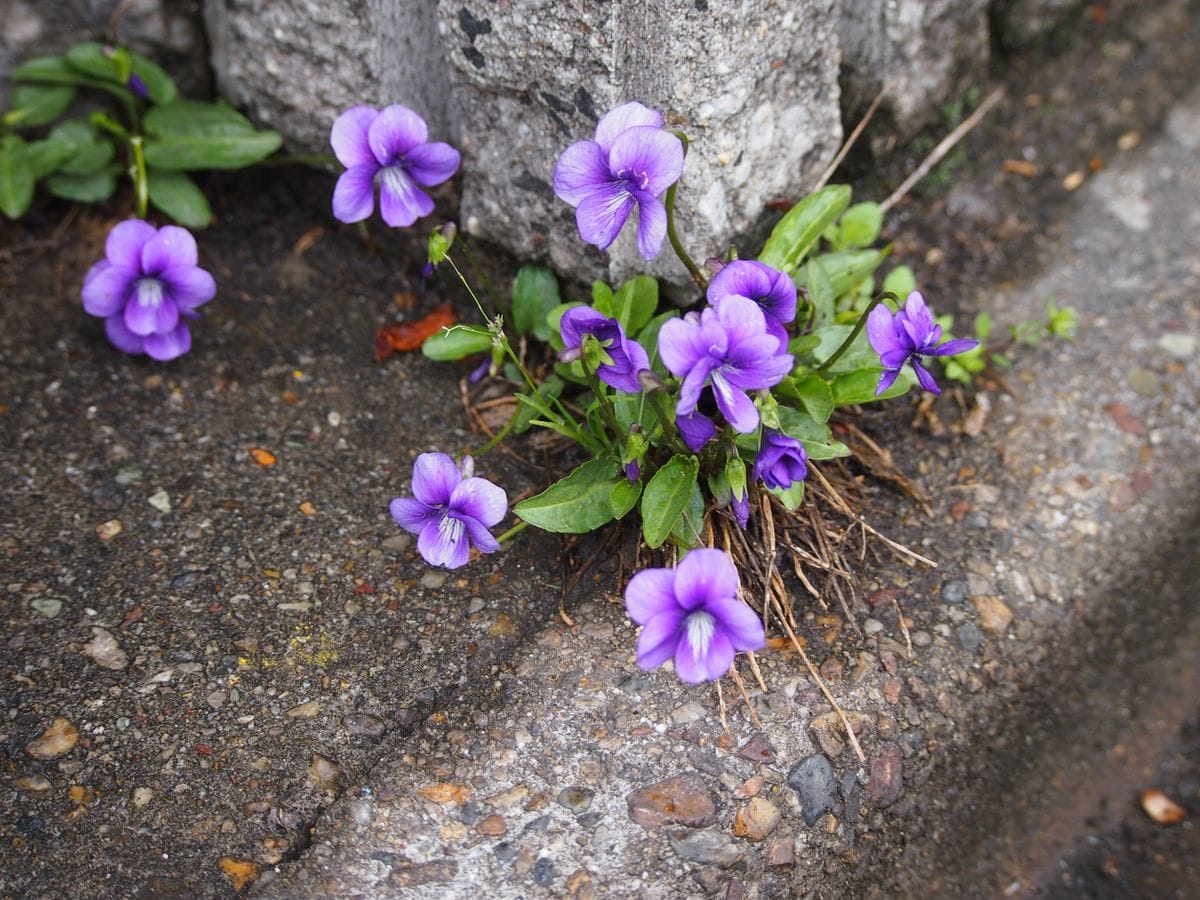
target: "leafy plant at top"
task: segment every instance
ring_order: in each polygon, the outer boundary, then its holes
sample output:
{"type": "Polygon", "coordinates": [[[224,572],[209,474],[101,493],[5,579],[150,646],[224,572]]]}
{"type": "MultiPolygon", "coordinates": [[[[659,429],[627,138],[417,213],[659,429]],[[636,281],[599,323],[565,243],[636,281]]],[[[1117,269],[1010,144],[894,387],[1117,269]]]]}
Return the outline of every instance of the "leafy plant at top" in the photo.
{"type": "Polygon", "coordinates": [[[63,54],[33,58],[14,68],[10,108],[0,116],[0,212],[17,219],[28,209],[38,183],[55,196],[79,202],[101,202],[112,196],[123,173],[133,184],[136,217],[143,218],[151,205],[174,221],[191,228],[204,228],[213,218],[207,199],[187,173],[196,170],[242,168],[260,162],[281,147],[281,137],[274,131],[261,131],[226,104],[180,99],[172,78],[150,59],[126,48],[87,42],[74,45],[63,54]],[[107,98],[107,104],[77,115],[71,115],[81,91],[107,98]]]}

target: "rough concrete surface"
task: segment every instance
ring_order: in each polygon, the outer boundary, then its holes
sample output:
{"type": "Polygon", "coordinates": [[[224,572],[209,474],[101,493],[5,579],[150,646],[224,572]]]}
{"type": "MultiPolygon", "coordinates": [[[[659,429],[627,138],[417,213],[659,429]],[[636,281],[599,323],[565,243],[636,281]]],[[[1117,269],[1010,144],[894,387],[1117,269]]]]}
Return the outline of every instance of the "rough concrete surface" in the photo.
{"type": "MultiPolygon", "coordinates": [[[[462,215],[469,231],[498,237],[518,255],[548,256],[552,264],[583,276],[626,277],[645,268],[630,228],[603,257],[579,242],[572,210],[552,194],[554,161],[571,142],[592,139],[598,116],[622,103],[635,99],[664,113],[668,125],[683,128],[691,142],[677,203],[681,233],[698,259],[721,253],[730,235],[744,233],[757,221],[767,201],[810,183],[833,156],[840,142],[834,3],[793,4],[763,0],[749,4],[722,0],[692,5],[633,2],[608,5],[541,2],[501,6],[480,0],[440,6],[440,22],[454,74],[456,104],[461,111],[465,182],[462,215]]],[[[677,281],[681,275],[668,250],[648,268],[677,281]]]]}
{"type": "Polygon", "coordinates": [[[442,140],[455,137],[442,49],[437,35],[434,3],[381,0],[355,0],[349,3],[330,3],[308,0],[205,0],[204,12],[211,49],[211,60],[219,91],[266,126],[282,131],[291,147],[310,152],[328,152],[329,130],[336,116],[349,107],[361,104],[384,106],[399,102],[417,110],[428,121],[435,139],[442,140]]]}

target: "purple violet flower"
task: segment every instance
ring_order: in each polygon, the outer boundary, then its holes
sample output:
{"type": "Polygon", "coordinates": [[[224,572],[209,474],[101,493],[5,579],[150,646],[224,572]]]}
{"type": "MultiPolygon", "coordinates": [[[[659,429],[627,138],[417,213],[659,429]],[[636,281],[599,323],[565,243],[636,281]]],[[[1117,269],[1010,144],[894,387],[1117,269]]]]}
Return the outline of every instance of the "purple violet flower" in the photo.
{"type": "Polygon", "coordinates": [[[744,297],[757,303],[765,315],[768,330],[786,344],[787,334],[783,326],[795,320],[797,300],[797,289],[789,276],[761,262],[750,260],[734,260],[721,268],[713,277],[707,289],[707,298],[711,304],[716,305],[726,296],[734,295],[744,297]]]}
{"type": "Polygon", "coordinates": [[[775,430],[764,428],[760,448],[753,464],[753,478],[762,480],[767,487],[786,491],[793,483],[805,480],[807,473],[807,453],[801,441],[775,430]]]}
{"type": "Polygon", "coordinates": [[[577,142],[566,149],[556,164],[553,177],[555,194],[576,209],[577,226],[581,239],[604,250],[612,244],[635,206],[638,210],[638,249],[647,261],[658,255],[667,232],[667,216],[661,197],[683,172],[684,150],[678,137],[662,129],[662,114],[633,101],[611,110],[598,122],[594,140],[577,142]]]}
{"type": "Polygon", "coordinates": [[[418,534],[418,551],[430,565],[458,568],[468,562],[472,543],[481,553],[495,552],[500,546],[488,529],[501,521],[507,510],[507,495],[503,489],[480,477],[472,477],[473,462],[470,456],[463,456],[461,468],[445,453],[422,453],[413,465],[412,489],[415,499],[404,497],[393,499],[388,508],[396,522],[407,531],[418,534]]]}
{"type": "Polygon", "coordinates": [[[894,314],[881,303],[871,311],[867,321],[867,333],[870,344],[879,355],[883,369],[875,392],[876,397],[886,391],[895,381],[905,363],[911,363],[922,389],[940,395],[940,389],[933,377],[922,365],[922,356],[951,356],[973,349],[979,342],[972,339],[954,339],[938,345],[942,330],[934,321],[921,293],[914,291],[908,295],[905,306],[894,314]]]}
{"type": "Polygon", "coordinates": [[[142,99],[149,99],[149,91],[143,79],[135,73],[131,73],[127,80],[127,85],[133,94],[142,99]]]}
{"type": "Polygon", "coordinates": [[[174,359],[190,350],[192,336],[184,318],[198,318],[196,308],[213,298],[217,286],[210,273],[198,267],[197,247],[194,238],[185,228],[167,225],[159,229],[142,220],[130,219],[116,225],[106,238],[105,259],[94,264],[85,276],[82,292],[83,307],[88,314],[104,318],[107,337],[114,346],[126,353],[147,355],[159,361],[174,359]]]}
{"type": "Polygon", "coordinates": [[[702,548],[690,551],[674,570],[662,568],[642,570],[631,579],[625,593],[626,609],[632,620],[643,627],[637,645],[637,664],[644,669],[652,669],[673,657],[676,675],[685,682],[694,683],[718,679],[730,669],[736,652],[760,650],[765,644],[765,634],[759,616],[737,596],[739,585],[738,573],[732,561],[722,550],[702,548]]]}
{"type": "Polygon", "coordinates": [[[595,337],[612,362],[600,364],[596,373],[600,380],[617,389],[631,393],[639,393],[642,389],[637,372],[650,369],[650,365],[647,353],[636,341],[627,338],[617,319],[608,318],[588,306],[572,307],[564,313],[560,322],[560,330],[565,349],[560,355],[560,360],[565,362],[578,358],[583,338],[589,334],[595,337]]]}
{"type": "Polygon", "coordinates": [[[696,409],[686,415],[677,415],[675,421],[685,445],[694,453],[698,453],[709,440],[717,435],[717,426],[711,418],[696,409]]]}
{"type": "Polygon", "coordinates": [[[718,409],[734,429],[742,433],[752,433],[759,425],[759,413],[746,392],[776,386],[791,369],[793,360],[786,350],[786,343],[767,331],[764,314],[756,303],[742,296],[728,294],[719,304],[665,323],[659,333],[659,351],[664,364],[674,375],[683,378],[676,415],[684,418],[694,412],[703,388],[711,383],[718,409]]]}
{"type": "Polygon", "coordinates": [[[330,142],[337,158],[347,168],[337,181],[333,197],[333,214],[339,221],[350,223],[366,219],[374,210],[374,187],[377,179],[380,185],[380,207],[382,218],[391,227],[407,227],[434,210],[433,200],[417,186],[435,186],[449,179],[458,169],[461,159],[459,152],[445,142],[428,143],[428,128],[421,116],[404,106],[392,104],[381,111],[369,106],[355,106],[342,113],[333,124],[330,142]]]}

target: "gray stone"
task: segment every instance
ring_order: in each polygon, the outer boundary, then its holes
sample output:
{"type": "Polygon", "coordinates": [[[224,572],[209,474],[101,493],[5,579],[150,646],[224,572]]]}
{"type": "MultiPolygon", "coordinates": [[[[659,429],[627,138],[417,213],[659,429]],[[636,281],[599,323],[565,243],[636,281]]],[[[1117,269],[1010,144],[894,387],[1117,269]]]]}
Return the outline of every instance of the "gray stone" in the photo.
{"type": "Polygon", "coordinates": [[[444,72],[445,66],[434,16],[435,4],[392,0],[359,0],[353,3],[326,3],[319,0],[207,0],[204,6],[214,72],[221,92],[263,124],[281,131],[291,149],[328,153],[329,130],[336,116],[353,105],[368,104],[380,107],[400,102],[419,112],[428,122],[433,140],[454,138],[444,72]]]}
{"type": "Polygon", "coordinates": [[[813,826],[824,812],[834,809],[836,805],[837,783],[833,769],[827,757],[822,754],[814,754],[804,759],[790,770],[787,777],[787,783],[799,793],[805,824],[813,826]]]}
{"type": "Polygon", "coordinates": [[[960,604],[965,600],[968,592],[968,585],[964,580],[956,579],[947,582],[943,584],[940,592],[942,602],[950,604],[960,604]]]}
{"type": "MultiPolygon", "coordinates": [[[[576,275],[619,278],[646,267],[636,250],[634,228],[628,227],[604,258],[578,240],[572,210],[553,195],[552,174],[556,159],[571,142],[592,139],[597,119],[609,109],[632,99],[663,111],[668,125],[680,127],[692,141],[677,203],[682,238],[697,261],[724,251],[730,239],[749,230],[771,198],[799,194],[830,160],[840,141],[834,12],[831,0],[799,4],[762,0],[751,3],[716,0],[703,4],[670,4],[638,0],[616,4],[562,4],[541,0],[509,5],[477,0],[438,7],[459,108],[465,176],[462,215],[468,231],[500,240],[520,256],[548,257],[555,266],[576,275]]],[[[679,283],[687,279],[681,265],[667,247],[649,270],[679,283]]]]}
{"type": "Polygon", "coordinates": [[[848,110],[863,110],[886,84],[890,86],[883,107],[890,111],[896,132],[902,137],[910,135],[932,119],[939,103],[959,96],[972,83],[986,73],[989,55],[987,12],[988,0],[894,0],[885,4],[873,0],[841,0],[838,27],[843,53],[843,106],[848,110]]]}
{"type": "Polygon", "coordinates": [[[671,833],[669,837],[671,846],[675,853],[683,859],[704,864],[712,864],[724,867],[732,866],[741,858],[744,848],[731,838],[719,832],[711,830],[692,830],[680,829],[671,833]]]}

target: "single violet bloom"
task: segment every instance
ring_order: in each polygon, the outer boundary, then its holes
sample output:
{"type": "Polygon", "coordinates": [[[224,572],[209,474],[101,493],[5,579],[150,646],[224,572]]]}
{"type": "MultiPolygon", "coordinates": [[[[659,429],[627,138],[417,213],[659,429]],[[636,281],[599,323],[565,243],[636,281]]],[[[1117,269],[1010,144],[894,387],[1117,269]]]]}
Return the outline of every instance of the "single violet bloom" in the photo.
{"type": "Polygon", "coordinates": [[[197,308],[212,299],[216,292],[216,284],[211,274],[198,266],[197,243],[186,229],[176,226],[155,227],[140,219],[129,219],[116,225],[105,240],[105,259],[94,264],[85,276],[81,300],[87,313],[105,319],[106,335],[112,344],[125,353],[147,355],[159,361],[171,360],[187,352],[191,346],[191,333],[184,319],[198,318],[197,308]]]}
{"type": "Polygon", "coordinates": [[[682,681],[693,684],[718,679],[730,669],[737,651],[755,651],[765,647],[765,633],[759,616],[737,596],[739,581],[736,567],[724,551],[701,548],[690,551],[675,569],[656,568],[643,570],[630,580],[625,593],[625,606],[632,620],[643,627],[637,645],[637,664],[644,669],[652,669],[673,657],[676,674],[682,681]]]}
{"type": "Polygon", "coordinates": [[[727,295],[719,304],[665,323],[659,334],[659,352],[666,367],[683,380],[676,412],[677,419],[694,413],[704,387],[711,384],[718,409],[734,429],[742,433],[751,433],[759,426],[759,413],[746,391],[773,387],[791,371],[793,359],[786,351],[786,342],[768,332],[763,312],[755,302],[739,295],[727,295]]]}
{"type": "Polygon", "coordinates": [[[775,430],[764,428],[760,448],[753,464],[753,477],[761,480],[768,487],[786,491],[795,482],[803,481],[807,474],[807,453],[801,441],[775,430]]]}
{"type": "Polygon", "coordinates": [[[391,105],[381,111],[369,106],[355,106],[342,113],[333,124],[330,142],[337,158],[346,168],[336,183],[333,199],[333,214],[339,221],[350,223],[366,219],[373,211],[376,180],[380,186],[380,211],[385,222],[391,227],[407,227],[434,210],[434,202],[419,186],[435,186],[449,179],[457,170],[462,160],[459,152],[444,142],[428,142],[428,128],[422,116],[402,105],[391,105]]]}
{"type": "Polygon", "coordinates": [[[711,418],[696,409],[686,415],[676,415],[676,425],[685,444],[693,453],[698,453],[708,441],[715,437],[717,433],[717,426],[711,418]]]}
{"type": "Polygon", "coordinates": [[[921,388],[934,394],[940,394],[940,389],[933,377],[922,365],[923,356],[952,356],[973,349],[979,342],[972,339],[954,339],[938,345],[942,332],[941,325],[936,325],[920,291],[914,291],[908,295],[905,306],[893,315],[888,308],[881,303],[872,310],[867,320],[867,333],[870,344],[879,355],[883,370],[875,392],[876,397],[886,391],[895,381],[905,363],[911,363],[921,388]]]}
{"type": "Polygon", "coordinates": [[[627,480],[631,483],[635,483],[639,480],[640,474],[640,466],[638,460],[635,459],[624,465],[623,470],[627,480]]]}
{"type": "Polygon", "coordinates": [[[662,114],[633,101],[610,111],[598,122],[594,140],[577,142],[566,149],[556,164],[553,176],[554,189],[557,196],[576,209],[576,222],[581,239],[603,251],[613,243],[636,205],[638,212],[637,242],[639,251],[646,260],[656,258],[667,233],[667,214],[661,198],[683,173],[684,148],[678,137],[662,129],[662,114]]]}
{"type": "Polygon", "coordinates": [[[496,552],[500,545],[488,529],[501,521],[507,510],[507,496],[504,490],[483,478],[473,476],[473,462],[470,456],[463,457],[461,470],[446,453],[420,453],[413,466],[412,489],[415,498],[400,497],[391,501],[389,509],[396,522],[407,531],[418,535],[418,551],[428,564],[453,569],[468,563],[472,543],[482,553],[496,552]]]}
{"type": "Polygon", "coordinates": [[[784,326],[795,319],[797,304],[797,291],[794,283],[788,275],[760,262],[752,260],[735,260],[723,266],[713,277],[707,289],[707,299],[716,306],[724,297],[734,295],[744,297],[757,303],[764,313],[768,330],[786,344],[788,338],[784,326]]]}
{"type": "Polygon", "coordinates": [[[614,388],[631,393],[639,393],[642,389],[638,376],[639,372],[650,368],[648,356],[644,348],[634,340],[627,338],[616,318],[608,318],[588,306],[572,307],[564,313],[560,321],[560,332],[565,347],[559,358],[564,362],[579,358],[584,337],[590,334],[598,341],[610,361],[599,365],[596,373],[600,380],[614,388]]]}
{"type": "Polygon", "coordinates": [[[131,73],[127,80],[127,85],[133,94],[142,99],[149,99],[149,91],[143,79],[135,73],[131,73]]]}

